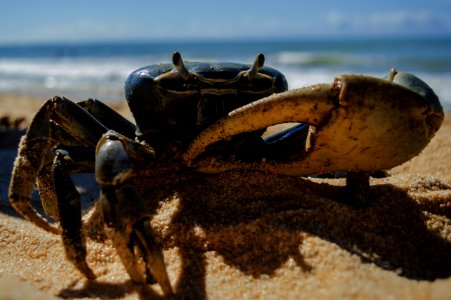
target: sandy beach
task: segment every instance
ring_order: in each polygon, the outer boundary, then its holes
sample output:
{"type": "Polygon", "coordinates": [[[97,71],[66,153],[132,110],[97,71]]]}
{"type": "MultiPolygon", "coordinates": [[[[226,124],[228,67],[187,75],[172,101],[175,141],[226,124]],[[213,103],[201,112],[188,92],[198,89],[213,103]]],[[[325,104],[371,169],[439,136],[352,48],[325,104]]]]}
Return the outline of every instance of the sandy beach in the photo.
{"type": "MultiPolygon", "coordinates": [[[[370,192],[371,202],[365,208],[349,206],[343,192],[344,179],[310,179],[266,175],[255,172],[234,172],[202,177],[183,183],[176,182],[156,188],[144,189],[150,211],[155,213],[152,225],[163,248],[170,279],[177,298],[184,299],[451,299],[451,171],[451,116],[448,112],[440,130],[421,154],[408,162],[389,171],[389,176],[384,178],[372,178],[370,192]]],[[[25,118],[18,128],[0,131],[0,294],[0,299],[160,299],[162,294],[158,285],[152,285],[147,289],[140,289],[132,284],[110,242],[106,240],[98,223],[92,222],[86,226],[88,237],[88,262],[97,276],[97,281],[87,282],[65,258],[60,238],[37,228],[17,215],[8,204],[7,191],[12,165],[16,152],[14,145],[23,128],[45,100],[26,96],[0,94],[0,117],[9,116],[10,120],[25,118]]],[[[76,175],[75,179],[85,207],[94,205],[98,191],[91,175],[76,175]]],[[[115,109],[130,118],[126,105],[114,104],[115,109]]],[[[39,207],[38,197],[33,195],[33,206],[39,207]]]]}

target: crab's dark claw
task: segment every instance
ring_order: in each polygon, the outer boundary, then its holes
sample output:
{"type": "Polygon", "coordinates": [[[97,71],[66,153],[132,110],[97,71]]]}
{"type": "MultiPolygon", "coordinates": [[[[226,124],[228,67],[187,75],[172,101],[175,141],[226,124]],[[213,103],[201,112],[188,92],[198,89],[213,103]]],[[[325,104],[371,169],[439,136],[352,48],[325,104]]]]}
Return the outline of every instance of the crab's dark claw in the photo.
{"type": "Polygon", "coordinates": [[[443,121],[444,115],[438,99],[427,85],[412,75],[401,73],[394,75],[394,82],[362,75],[344,75],[337,77],[333,84],[321,84],[270,96],[235,110],[208,128],[195,139],[184,155],[185,163],[204,172],[219,172],[232,169],[255,169],[290,175],[303,175],[339,171],[359,171],[368,172],[389,169],[406,161],[419,153],[428,143],[443,121]],[[228,139],[241,133],[257,131],[272,125],[288,122],[306,123],[316,128],[316,132],[307,153],[289,161],[277,160],[263,162],[229,161],[221,160],[221,153],[204,153],[207,147],[219,141],[228,139]],[[399,84],[396,80],[403,80],[404,84],[399,84]],[[421,91],[426,91],[426,97],[421,91]]]}
{"type": "Polygon", "coordinates": [[[113,243],[120,258],[132,280],[137,283],[144,284],[155,278],[161,287],[165,295],[172,295],[172,290],[165,266],[162,252],[153,233],[150,223],[150,216],[145,213],[146,209],[143,200],[135,190],[128,182],[132,174],[132,163],[144,159],[150,162],[154,157],[153,149],[129,139],[113,131],[109,131],[100,139],[96,153],[96,178],[101,187],[100,201],[107,232],[113,243]],[[141,253],[147,271],[143,272],[137,256],[141,253]],[[152,278],[146,278],[146,274],[151,274],[152,278]]]}

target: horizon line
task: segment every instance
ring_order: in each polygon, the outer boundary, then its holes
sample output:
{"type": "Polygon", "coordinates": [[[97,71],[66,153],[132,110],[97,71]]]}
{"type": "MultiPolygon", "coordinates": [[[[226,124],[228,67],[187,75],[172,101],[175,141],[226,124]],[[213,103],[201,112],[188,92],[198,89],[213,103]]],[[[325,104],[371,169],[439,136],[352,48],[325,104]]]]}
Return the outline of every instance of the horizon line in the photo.
{"type": "Polygon", "coordinates": [[[90,39],[68,40],[61,39],[53,40],[34,40],[0,41],[0,47],[15,46],[28,46],[51,45],[71,45],[94,44],[115,44],[128,43],[132,44],[153,43],[181,43],[185,44],[194,43],[225,42],[241,42],[279,42],[312,41],[339,41],[341,38],[343,41],[366,40],[370,41],[384,39],[391,40],[395,39],[404,40],[419,39],[423,40],[428,39],[451,39],[451,34],[398,34],[383,34],[361,35],[325,35],[315,36],[311,35],[303,36],[278,36],[256,37],[183,37],[151,38],[147,37],[139,38],[96,39],[90,39]]]}

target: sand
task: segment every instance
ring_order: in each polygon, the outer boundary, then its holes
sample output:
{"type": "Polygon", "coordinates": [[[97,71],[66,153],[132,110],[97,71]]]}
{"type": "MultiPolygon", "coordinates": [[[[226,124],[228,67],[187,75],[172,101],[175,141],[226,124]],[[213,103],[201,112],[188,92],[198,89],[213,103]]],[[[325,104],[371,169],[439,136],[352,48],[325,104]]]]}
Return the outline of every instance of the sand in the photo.
{"type": "MultiPolygon", "coordinates": [[[[410,161],[389,171],[390,177],[371,179],[370,202],[366,207],[357,207],[347,204],[347,198],[343,192],[344,179],[311,179],[282,177],[251,172],[240,173],[236,172],[196,178],[186,183],[174,182],[164,186],[150,188],[142,191],[148,197],[149,211],[156,213],[152,225],[163,247],[170,279],[178,298],[189,299],[437,299],[451,299],[451,171],[451,119],[449,113],[441,129],[422,153],[410,161]]],[[[45,232],[19,217],[7,204],[7,188],[13,160],[16,154],[14,144],[21,131],[11,129],[0,134],[0,247],[0,299],[43,299],[66,298],[101,299],[159,299],[162,291],[156,284],[145,290],[137,288],[130,281],[109,241],[105,239],[97,223],[88,225],[88,262],[98,277],[95,282],[87,282],[65,258],[59,237],[45,232]]],[[[43,101],[26,96],[0,95],[0,116],[8,115],[13,119],[24,116],[28,121],[43,101]]],[[[80,175],[75,178],[86,207],[94,204],[98,192],[91,175],[80,175]]],[[[115,105],[122,113],[128,113],[125,106],[115,105]]],[[[38,198],[34,195],[33,205],[39,206],[38,198]]]]}

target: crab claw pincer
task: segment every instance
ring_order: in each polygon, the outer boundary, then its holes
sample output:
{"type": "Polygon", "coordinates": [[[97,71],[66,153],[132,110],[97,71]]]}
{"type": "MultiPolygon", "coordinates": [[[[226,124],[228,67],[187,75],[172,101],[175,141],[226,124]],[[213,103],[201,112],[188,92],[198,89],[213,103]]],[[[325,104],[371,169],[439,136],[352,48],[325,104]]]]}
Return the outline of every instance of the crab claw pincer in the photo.
{"type": "Polygon", "coordinates": [[[389,169],[407,161],[421,152],[440,127],[445,115],[437,96],[427,84],[413,75],[392,70],[386,79],[360,75],[343,75],[336,77],[332,84],[321,84],[272,95],[235,110],[205,130],[194,140],[185,153],[183,159],[187,164],[204,172],[213,173],[236,169],[254,169],[288,175],[305,175],[341,171],[358,171],[369,172],[389,169]],[[221,140],[227,140],[241,133],[258,131],[273,125],[291,122],[308,124],[315,129],[315,133],[308,142],[308,148],[293,159],[271,159],[260,162],[228,160],[220,160],[213,154],[206,152],[207,147],[221,140]]]}

